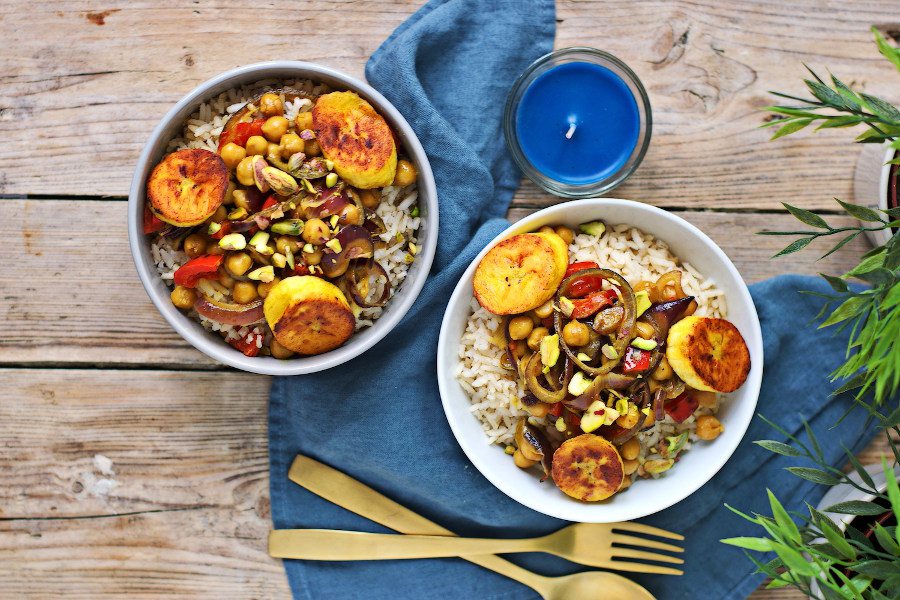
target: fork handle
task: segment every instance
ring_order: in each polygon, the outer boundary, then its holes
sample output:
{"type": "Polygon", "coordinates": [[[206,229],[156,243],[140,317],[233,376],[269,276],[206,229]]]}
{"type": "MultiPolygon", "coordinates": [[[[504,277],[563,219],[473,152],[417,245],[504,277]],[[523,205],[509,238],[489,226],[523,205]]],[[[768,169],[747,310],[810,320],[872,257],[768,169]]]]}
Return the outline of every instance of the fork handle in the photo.
{"type": "Polygon", "coordinates": [[[375,560],[429,558],[477,555],[533,551],[537,549],[530,539],[489,539],[440,536],[382,534],[320,529],[287,529],[272,531],[269,540],[269,551],[272,556],[283,558],[338,561],[343,560],[375,560]]]}
{"type": "MultiPolygon", "coordinates": [[[[342,472],[304,455],[297,455],[288,473],[291,480],[319,496],[339,506],[400,533],[455,536],[452,532],[388,498],[364,484],[342,472]]],[[[553,586],[547,578],[493,555],[463,557],[468,561],[515,580],[533,589],[546,598],[553,586]]],[[[277,530],[270,532],[270,544],[272,538],[279,535],[277,530]]]]}

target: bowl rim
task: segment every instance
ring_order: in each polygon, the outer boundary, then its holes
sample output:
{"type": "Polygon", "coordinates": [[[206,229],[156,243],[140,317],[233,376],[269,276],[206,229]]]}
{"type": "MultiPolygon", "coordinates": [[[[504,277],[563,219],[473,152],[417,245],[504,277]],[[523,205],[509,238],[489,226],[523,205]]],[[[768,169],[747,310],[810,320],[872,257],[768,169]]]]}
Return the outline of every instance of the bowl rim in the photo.
{"type": "Polygon", "coordinates": [[[540,513],[561,519],[580,522],[611,522],[632,520],[648,516],[668,508],[692,494],[712,479],[728,461],[743,439],[755,413],[761,387],[764,360],[762,334],[758,314],[747,286],[737,269],[721,248],[701,230],[681,217],[647,203],[615,198],[590,198],[561,203],[540,210],[514,223],[490,241],[472,261],[460,278],[450,298],[442,320],[437,352],[437,376],[442,406],[453,435],[471,463],[492,485],[517,502],[540,513]],[[627,504],[610,511],[606,503],[586,503],[573,500],[562,507],[547,506],[522,492],[483,463],[480,450],[491,448],[495,444],[475,446],[464,441],[462,418],[457,419],[451,407],[453,390],[449,387],[456,382],[455,373],[442,371],[442,365],[455,363],[459,340],[448,341],[451,327],[452,308],[471,295],[469,284],[479,260],[500,240],[520,232],[529,230],[531,224],[549,216],[599,207],[625,207],[656,214],[685,228],[709,249],[737,283],[739,297],[750,309],[750,328],[743,333],[751,352],[756,348],[759,358],[753,363],[750,375],[744,385],[753,404],[748,411],[749,417],[742,422],[729,423],[729,429],[739,431],[727,447],[723,445],[707,462],[711,467],[708,477],[667,492],[651,511],[632,510],[627,504]]]}
{"type": "Polygon", "coordinates": [[[128,196],[127,223],[129,242],[133,260],[143,287],[160,314],[179,335],[200,352],[221,363],[248,372],[269,375],[295,375],[308,374],[335,367],[360,355],[379,342],[402,320],[421,292],[431,268],[436,250],[439,230],[437,193],[435,179],[426,153],[413,129],[397,108],[379,92],[367,83],[330,67],[303,61],[278,60],[249,64],[226,71],[206,80],[195,87],[170,108],[153,129],[136,162],[128,196]],[[145,182],[143,174],[152,158],[152,153],[171,124],[184,111],[210,99],[220,86],[235,87],[269,77],[292,77],[316,80],[329,79],[339,84],[325,82],[332,87],[342,86],[363,96],[376,105],[376,109],[399,131],[402,143],[415,158],[419,172],[418,185],[420,199],[427,198],[430,204],[422,213],[419,232],[428,232],[416,257],[420,265],[415,275],[405,278],[400,292],[390,300],[391,312],[383,315],[368,329],[369,334],[361,340],[356,333],[343,345],[327,353],[294,358],[284,361],[268,357],[247,357],[221,340],[211,341],[194,328],[195,321],[173,308],[169,302],[154,291],[153,286],[161,278],[143,264],[142,245],[150,246],[139,225],[142,221],[145,182]],[[273,70],[294,74],[272,75],[273,70]]]}

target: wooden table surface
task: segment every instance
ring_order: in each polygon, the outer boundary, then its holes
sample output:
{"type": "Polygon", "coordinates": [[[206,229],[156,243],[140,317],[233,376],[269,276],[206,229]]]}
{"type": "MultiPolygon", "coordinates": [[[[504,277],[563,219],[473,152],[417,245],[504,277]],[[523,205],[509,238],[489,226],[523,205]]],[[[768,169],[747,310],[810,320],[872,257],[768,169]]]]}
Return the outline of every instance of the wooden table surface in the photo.
{"type": "MultiPolygon", "coordinates": [[[[362,78],[366,58],[420,3],[415,1],[273,0],[263,3],[159,0],[37,3],[7,0],[0,22],[0,252],[3,325],[0,346],[0,596],[91,598],[110,596],[286,598],[289,594],[281,564],[265,555],[265,538],[270,525],[266,428],[268,378],[224,368],[194,350],[167,326],[141,288],[129,253],[125,226],[126,196],[135,160],[150,132],[168,108],[201,81],[238,65],[270,59],[301,59],[323,63],[362,78]],[[113,460],[111,476],[92,460],[99,454],[113,460]]],[[[771,102],[766,90],[800,91],[804,62],[898,101],[897,91],[880,84],[896,73],[875,51],[868,28],[876,24],[888,33],[900,31],[896,0],[857,2],[711,0],[656,2],[559,0],[557,46],[590,45],[611,51],[633,67],[648,89],[654,112],[654,138],[642,167],[615,195],[664,206],[702,228],[727,252],[749,283],[783,272],[837,272],[851,267],[868,246],[860,240],[820,263],[814,250],[770,262],[783,240],[751,235],[760,229],[792,226],[781,200],[829,214],[834,196],[852,199],[851,179],[858,151],[845,129],[769,142],[759,108],[771,102]]],[[[557,201],[525,182],[509,214],[513,219],[557,201]]],[[[753,598],[794,598],[790,591],[759,592],[753,598]]],[[[871,462],[880,449],[873,446],[863,456],[871,462]]],[[[851,223],[834,213],[834,223],[851,223]]]]}

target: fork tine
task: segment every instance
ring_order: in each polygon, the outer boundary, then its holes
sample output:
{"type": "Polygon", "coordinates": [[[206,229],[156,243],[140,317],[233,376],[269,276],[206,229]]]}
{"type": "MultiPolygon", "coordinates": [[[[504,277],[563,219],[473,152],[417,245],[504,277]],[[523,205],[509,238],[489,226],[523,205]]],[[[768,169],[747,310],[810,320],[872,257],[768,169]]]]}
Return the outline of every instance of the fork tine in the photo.
{"type": "Polygon", "coordinates": [[[648,560],[660,562],[664,562],[674,564],[684,564],[684,559],[667,555],[627,548],[614,547],[609,550],[614,558],[628,558],[648,560]]]}
{"type": "Polygon", "coordinates": [[[615,544],[625,544],[629,545],[681,553],[684,551],[681,547],[645,538],[620,534],[613,534],[611,540],[615,544]]]}
{"type": "Polygon", "coordinates": [[[630,522],[620,522],[612,525],[613,530],[619,529],[620,530],[636,533],[640,533],[677,540],[685,540],[683,535],[658,528],[642,524],[630,522]]]}
{"type": "Polygon", "coordinates": [[[617,571],[670,575],[683,575],[683,571],[675,568],[632,562],[613,560],[608,562],[606,567],[617,571]]]}

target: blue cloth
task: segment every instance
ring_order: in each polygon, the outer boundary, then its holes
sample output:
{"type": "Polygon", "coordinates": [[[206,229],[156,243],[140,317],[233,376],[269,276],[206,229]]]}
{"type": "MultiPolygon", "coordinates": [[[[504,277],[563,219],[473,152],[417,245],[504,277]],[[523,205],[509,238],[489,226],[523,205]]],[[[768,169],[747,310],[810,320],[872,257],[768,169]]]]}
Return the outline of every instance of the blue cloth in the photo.
{"type": "MultiPolygon", "coordinates": [[[[550,0],[513,0],[487,3],[476,0],[431,1],[394,32],[367,65],[367,78],[399,108],[416,131],[431,159],[440,198],[440,244],[431,277],[411,310],[396,330],[364,355],[340,367],[314,375],[273,380],[269,412],[272,514],[275,528],[329,528],[366,531],[387,531],[310,493],[286,479],[290,464],[297,452],[313,456],[344,471],[412,509],[464,536],[517,537],[545,534],[566,524],[525,508],[496,490],[466,459],[447,426],[433,374],[439,326],[447,300],[460,275],[481,248],[508,225],[502,218],[520,178],[502,142],[501,120],[504,98],[511,84],[530,62],[552,49],[555,11],[550,0]]],[[[741,552],[717,542],[720,537],[752,533],[742,521],[722,506],[726,500],[743,509],[765,511],[765,487],[775,489],[790,508],[800,509],[804,499],[814,504],[823,491],[780,470],[788,462],[750,444],[751,440],[778,436],[756,421],[736,453],[715,479],[695,494],[647,522],[686,533],[686,576],[639,578],[658,598],[696,598],[698,589],[708,598],[742,598],[761,582],[741,552]]],[[[836,421],[846,403],[830,399],[826,374],[842,358],[845,339],[815,330],[810,324],[818,308],[815,298],[797,294],[795,290],[822,288],[812,278],[784,277],[753,286],[766,344],[765,376],[759,411],[792,430],[799,430],[801,417],[810,418],[820,433],[836,421]]],[[[522,585],[459,559],[346,563],[284,561],[292,591],[296,599],[424,600],[454,597],[476,600],[534,599],[537,594],[522,585]]],[[[520,565],[551,576],[582,568],[545,554],[515,556],[520,565]]],[[[856,414],[842,424],[848,446],[860,447],[866,440],[856,414]]],[[[837,461],[840,446],[828,443],[826,450],[837,461]]]]}

